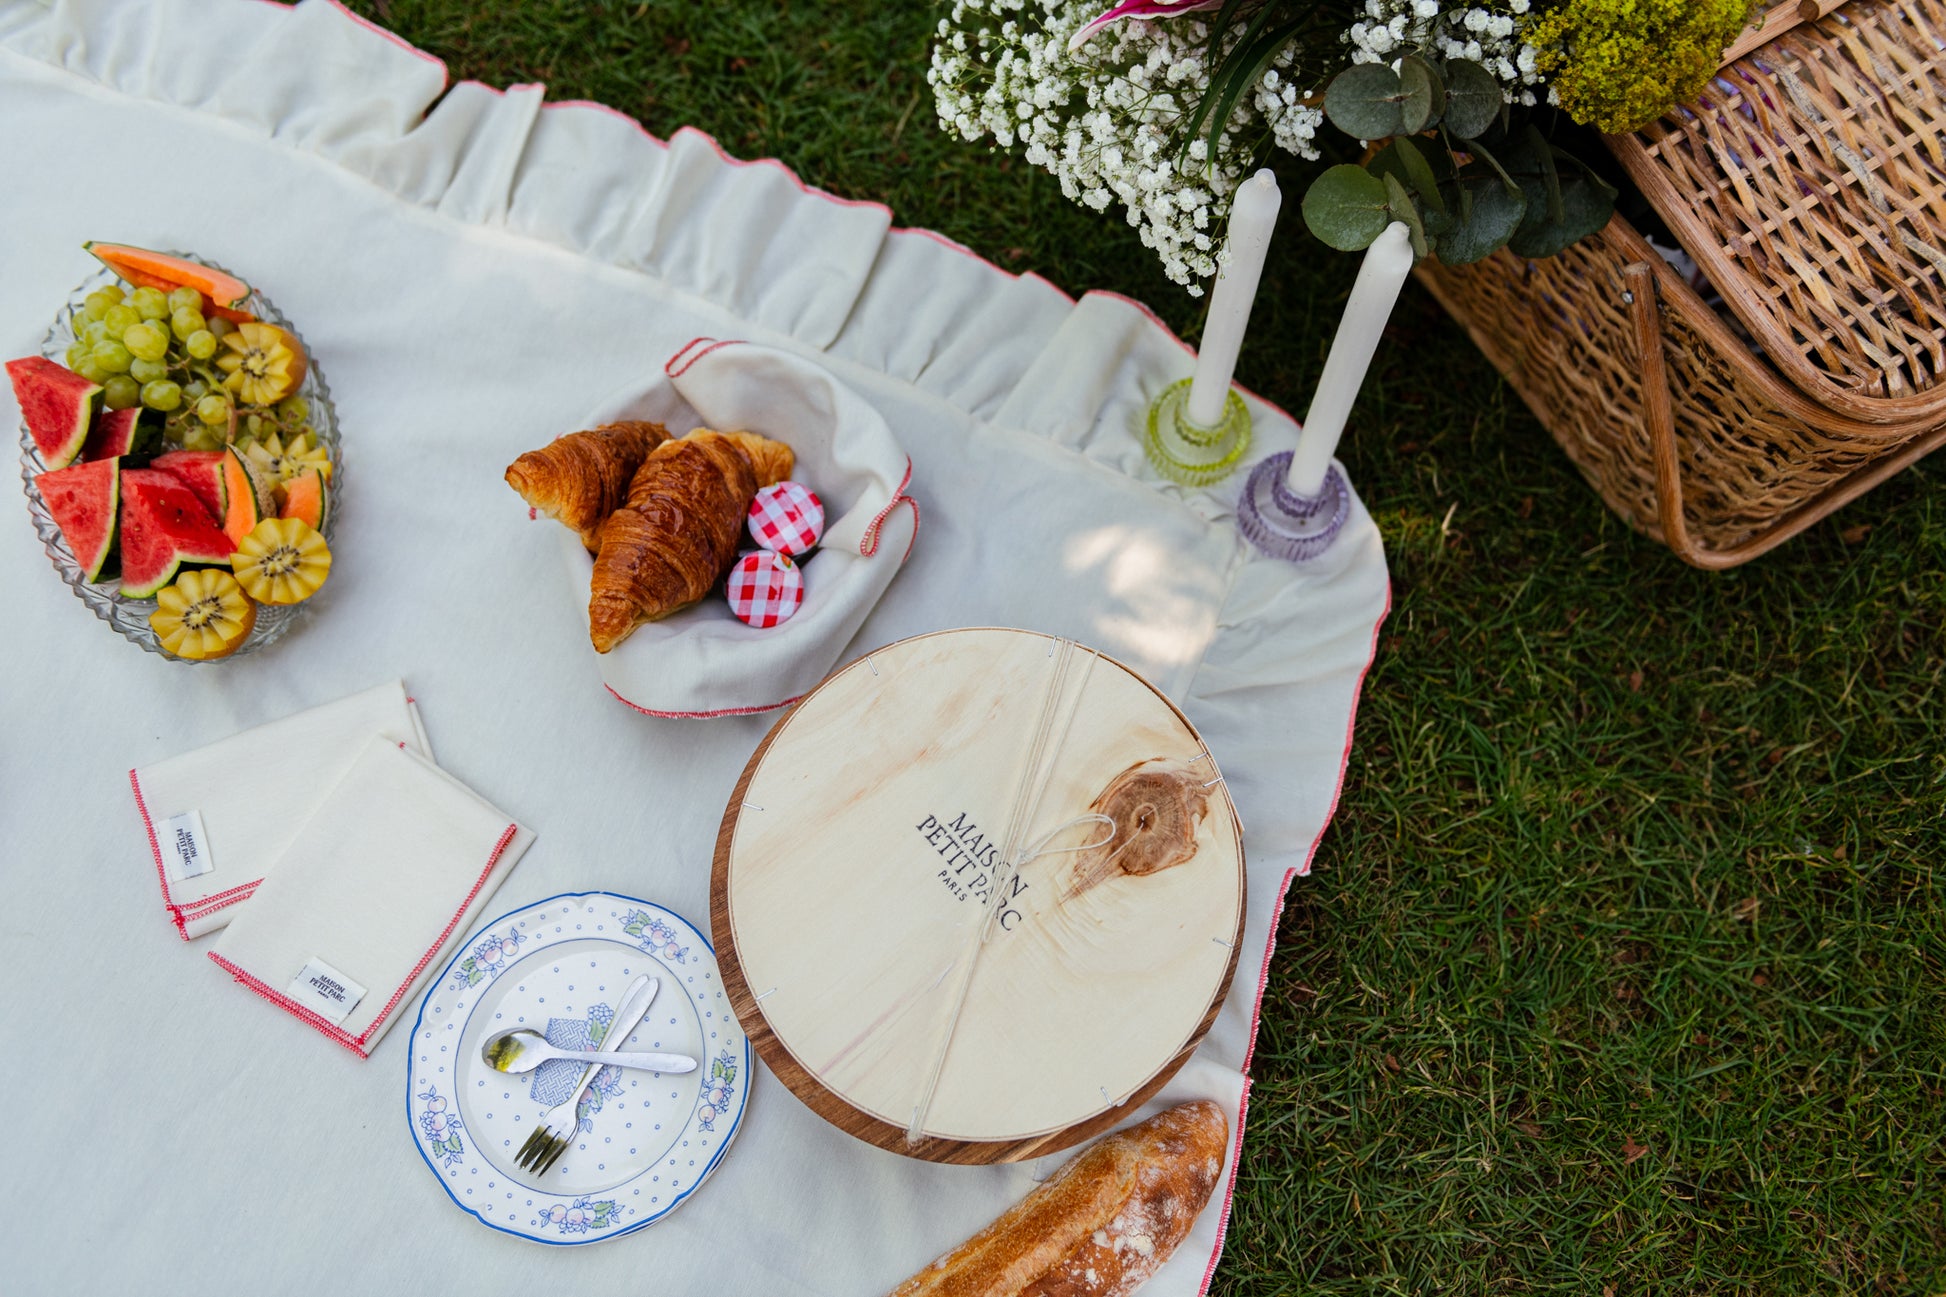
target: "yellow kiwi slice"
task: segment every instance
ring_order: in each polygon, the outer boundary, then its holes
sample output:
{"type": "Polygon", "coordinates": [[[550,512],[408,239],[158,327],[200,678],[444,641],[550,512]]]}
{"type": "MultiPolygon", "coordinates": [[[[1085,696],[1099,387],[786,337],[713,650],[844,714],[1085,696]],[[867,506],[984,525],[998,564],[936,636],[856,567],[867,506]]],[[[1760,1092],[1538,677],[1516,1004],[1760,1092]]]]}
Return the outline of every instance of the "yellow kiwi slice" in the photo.
{"type": "Polygon", "coordinates": [[[233,653],[244,643],[256,623],[257,609],[231,573],[215,568],[186,570],[174,583],[157,592],[157,608],[148,619],[163,648],[173,656],[194,661],[217,659],[233,653]]]}
{"type": "Polygon", "coordinates": [[[316,530],[297,518],[272,518],[261,521],[238,545],[230,560],[237,581],[248,595],[259,602],[276,605],[296,604],[312,596],[327,581],[332,561],[328,546],[316,530]]]}

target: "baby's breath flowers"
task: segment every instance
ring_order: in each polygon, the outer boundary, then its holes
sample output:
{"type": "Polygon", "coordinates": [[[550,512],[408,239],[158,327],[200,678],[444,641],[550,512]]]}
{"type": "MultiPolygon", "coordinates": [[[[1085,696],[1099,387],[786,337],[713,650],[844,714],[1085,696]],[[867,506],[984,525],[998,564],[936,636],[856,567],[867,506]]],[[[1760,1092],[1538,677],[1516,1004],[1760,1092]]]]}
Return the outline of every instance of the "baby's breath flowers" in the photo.
{"type": "Polygon", "coordinates": [[[1066,197],[1098,212],[1119,207],[1171,279],[1195,295],[1218,267],[1232,196],[1245,177],[1277,150],[1314,162],[1323,123],[1367,146],[1363,158],[1315,173],[1301,202],[1306,227],[1331,248],[1362,250],[1394,220],[1406,223],[1416,255],[1466,265],[1505,249],[1520,257],[1549,257],[1607,223],[1616,193],[1575,151],[1590,146],[1572,123],[1619,131],[1653,117],[1701,91],[1755,0],[1087,0],[956,0],[940,25],[928,78],[941,124],[950,134],[1012,150],[1057,177],[1066,197]]]}
{"type": "Polygon", "coordinates": [[[1223,224],[1235,189],[1246,176],[1254,147],[1264,141],[1308,160],[1319,156],[1312,142],[1324,116],[1290,75],[1292,51],[1274,57],[1248,95],[1240,96],[1217,138],[1214,157],[1203,137],[1183,146],[1189,118],[1210,86],[1208,27],[1198,18],[1117,25],[1101,30],[1071,55],[1069,38],[1103,11],[1102,0],[958,0],[940,26],[928,77],[942,127],[971,142],[987,137],[1002,148],[1021,147],[1025,160],[1057,176],[1065,196],[1097,212],[1119,205],[1146,245],[1156,250],[1168,278],[1200,296],[1198,280],[1215,274],[1223,224]]]}
{"type": "Polygon", "coordinates": [[[1479,63],[1503,85],[1508,102],[1529,106],[1537,102],[1536,89],[1543,81],[1538,68],[1538,51],[1521,39],[1521,30],[1531,9],[1530,0],[1508,0],[1486,5],[1449,5],[1436,0],[1364,0],[1363,14],[1344,34],[1354,63],[1393,63],[1404,54],[1417,51],[1479,63]]]}

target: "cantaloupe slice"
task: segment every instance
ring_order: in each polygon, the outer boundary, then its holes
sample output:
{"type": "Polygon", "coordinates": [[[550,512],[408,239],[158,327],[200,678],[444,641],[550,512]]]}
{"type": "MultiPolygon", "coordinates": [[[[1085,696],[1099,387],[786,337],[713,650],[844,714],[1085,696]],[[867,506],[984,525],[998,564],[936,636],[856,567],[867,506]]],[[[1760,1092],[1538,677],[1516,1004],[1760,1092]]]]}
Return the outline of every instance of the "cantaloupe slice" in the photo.
{"type": "Polygon", "coordinates": [[[322,531],[327,510],[328,492],[323,475],[318,469],[313,468],[304,470],[284,484],[284,503],[280,517],[299,519],[315,530],[322,531]]]}
{"type": "Polygon", "coordinates": [[[252,532],[264,517],[272,516],[267,492],[239,453],[231,446],[223,451],[224,459],[222,466],[226,511],[221,523],[223,532],[237,545],[252,532]]]}
{"type": "Polygon", "coordinates": [[[123,279],[138,287],[151,287],[166,292],[178,287],[189,287],[201,293],[207,305],[207,312],[236,323],[253,321],[256,317],[243,308],[252,289],[237,277],[193,261],[142,248],[90,241],[83,246],[123,279]]]}

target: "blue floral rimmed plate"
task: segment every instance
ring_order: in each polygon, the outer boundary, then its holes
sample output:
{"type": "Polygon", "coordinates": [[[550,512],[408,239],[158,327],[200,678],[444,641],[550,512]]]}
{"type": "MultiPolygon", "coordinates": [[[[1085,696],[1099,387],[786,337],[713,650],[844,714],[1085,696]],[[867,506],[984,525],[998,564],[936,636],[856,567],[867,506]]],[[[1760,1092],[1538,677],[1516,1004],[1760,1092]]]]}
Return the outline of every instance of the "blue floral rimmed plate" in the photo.
{"type": "Polygon", "coordinates": [[[466,941],[426,995],[411,1034],[406,1110],[414,1146],[456,1205],[488,1226],[538,1242],[569,1247],[613,1238],[653,1224],[689,1198],[720,1162],[740,1125],[751,1079],[752,1047],[733,1014],[709,943],[692,924],[663,907],[624,896],[593,892],[558,895],[495,919],[466,941]],[[569,1149],[546,1175],[537,1177],[517,1168],[513,1157],[543,1113],[569,1093],[583,1066],[558,1059],[520,1076],[496,1072],[480,1058],[484,1039],[515,1025],[533,1027],[562,1048],[634,1049],[681,1053],[699,1058],[697,1071],[681,1076],[604,1067],[577,1107],[581,1129],[569,1149]],[[604,1039],[615,1005],[632,979],[644,972],[661,981],[646,1017],[625,1043],[604,1039]]]}

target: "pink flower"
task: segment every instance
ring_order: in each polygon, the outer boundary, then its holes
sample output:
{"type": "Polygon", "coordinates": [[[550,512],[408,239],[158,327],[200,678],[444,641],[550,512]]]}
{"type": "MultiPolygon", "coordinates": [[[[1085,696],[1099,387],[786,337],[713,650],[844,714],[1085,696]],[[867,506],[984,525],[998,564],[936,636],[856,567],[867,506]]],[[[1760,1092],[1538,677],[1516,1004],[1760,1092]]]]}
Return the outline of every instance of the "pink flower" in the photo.
{"type": "Polygon", "coordinates": [[[1069,42],[1069,52],[1073,53],[1088,41],[1096,31],[1124,19],[1143,20],[1173,16],[1219,7],[1223,0],[1121,0],[1075,33],[1069,42]]]}

